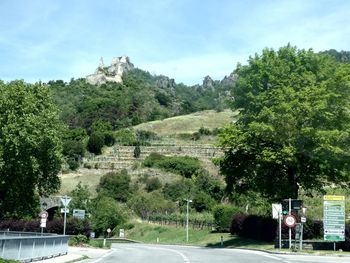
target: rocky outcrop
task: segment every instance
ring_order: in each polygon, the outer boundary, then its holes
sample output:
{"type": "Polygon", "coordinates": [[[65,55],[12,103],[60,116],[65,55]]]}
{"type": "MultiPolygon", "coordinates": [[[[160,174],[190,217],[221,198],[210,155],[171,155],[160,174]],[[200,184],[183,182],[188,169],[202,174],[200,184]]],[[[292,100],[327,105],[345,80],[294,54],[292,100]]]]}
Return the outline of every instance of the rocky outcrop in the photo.
{"type": "Polygon", "coordinates": [[[122,57],[116,57],[112,59],[110,66],[106,67],[104,65],[103,58],[100,59],[99,65],[94,74],[88,75],[86,78],[86,82],[93,85],[98,85],[98,86],[106,83],[107,82],[111,82],[122,83],[122,78],[123,74],[133,69],[134,69],[134,65],[130,62],[129,57],[125,56],[120,56],[122,57]]]}
{"type": "Polygon", "coordinates": [[[159,76],[159,77],[156,81],[156,86],[160,88],[166,90],[174,91],[174,90],[176,86],[175,80],[171,78],[164,76],[159,76]]]}
{"type": "Polygon", "coordinates": [[[235,82],[237,77],[235,73],[233,71],[229,76],[225,76],[221,81],[220,84],[226,86],[233,86],[235,82]]]}
{"type": "Polygon", "coordinates": [[[205,89],[214,89],[214,83],[213,79],[209,76],[208,75],[205,77],[204,78],[202,86],[205,89]]]}

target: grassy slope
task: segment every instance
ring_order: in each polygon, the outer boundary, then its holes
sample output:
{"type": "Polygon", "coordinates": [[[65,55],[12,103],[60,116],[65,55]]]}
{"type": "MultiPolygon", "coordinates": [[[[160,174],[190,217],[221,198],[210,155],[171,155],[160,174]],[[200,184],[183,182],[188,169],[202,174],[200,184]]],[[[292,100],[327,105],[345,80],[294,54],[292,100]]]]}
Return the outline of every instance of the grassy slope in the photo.
{"type": "Polygon", "coordinates": [[[146,243],[157,243],[157,237],[160,244],[171,244],[186,245],[208,246],[212,247],[221,246],[221,235],[223,239],[225,247],[245,247],[267,249],[273,249],[273,244],[244,239],[232,236],[228,233],[213,233],[208,230],[201,230],[189,228],[189,243],[186,242],[186,229],[182,227],[167,226],[148,223],[136,223],[134,228],[126,231],[126,236],[128,238],[146,243]]]}
{"type": "MultiPolygon", "coordinates": [[[[211,129],[222,127],[231,122],[236,114],[229,110],[218,112],[211,110],[203,111],[186,115],[169,118],[161,121],[155,121],[141,124],[133,128],[143,130],[149,130],[154,132],[161,136],[165,136],[182,133],[192,133],[197,131],[201,127],[205,127],[211,129]]],[[[67,194],[74,189],[77,184],[81,181],[83,185],[88,185],[90,191],[94,196],[96,193],[95,188],[99,181],[101,176],[108,171],[102,170],[90,169],[80,169],[79,171],[60,175],[62,185],[59,194],[67,194]]],[[[201,144],[202,142],[198,140],[197,144],[201,144]]],[[[109,152],[107,148],[105,152],[109,152]]],[[[135,171],[131,171],[129,172],[135,173],[135,171]]],[[[208,141],[204,142],[208,144],[208,141]]]]}
{"type": "Polygon", "coordinates": [[[230,110],[225,110],[221,112],[217,112],[212,110],[207,110],[186,115],[173,117],[171,118],[140,124],[134,127],[134,129],[139,130],[153,131],[162,136],[167,136],[176,134],[189,133],[193,133],[198,131],[202,127],[212,129],[222,127],[232,122],[237,113],[235,113],[230,110]]]}

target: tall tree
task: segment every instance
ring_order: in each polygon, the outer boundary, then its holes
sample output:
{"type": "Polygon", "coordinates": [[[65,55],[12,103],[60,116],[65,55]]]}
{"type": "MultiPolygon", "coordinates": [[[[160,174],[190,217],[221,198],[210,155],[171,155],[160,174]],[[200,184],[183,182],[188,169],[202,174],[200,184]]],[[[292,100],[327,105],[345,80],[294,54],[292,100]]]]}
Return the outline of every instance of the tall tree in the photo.
{"type": "Polygon", "coordinates": [[[340,184],[349,182],[350,111],[349,107],[350,83],[350,64],[338,64],[330,56],[321,56],[310,50],[299,50],[289,45],[276,51],[269,49],[263,50],[262,55],[257,55],[250,57],[248,65],[239,65],[236,70],[238,78],[232,94],[234,98],[232,108],[240,110],[239,120],[225,129],[220,138],[221,144],[226,153],[219,162],[220,168],[226,179],[228,190],[239,193],[245,193],[251,190],[257,191],[271,199],[277,199],[291,197],[297,198],[300,187],[307,192],[316,189],[320,189],[329,182],[340,184]]]}
{"type": "Polygon", "coordinates": [[[36,210],[39,201],[38,196],[52,193],[58,190],[60,185],[60,181],[57,175],[60,170],[61,164],[61,141],[60,137],[61,125],[56,109],[49,96],[47,88],[40,84],[33,85],[24,83],[23,81],[16,81],[6,84],[0,81],[0,218],[18,218],[35,215],[36,210]]]}

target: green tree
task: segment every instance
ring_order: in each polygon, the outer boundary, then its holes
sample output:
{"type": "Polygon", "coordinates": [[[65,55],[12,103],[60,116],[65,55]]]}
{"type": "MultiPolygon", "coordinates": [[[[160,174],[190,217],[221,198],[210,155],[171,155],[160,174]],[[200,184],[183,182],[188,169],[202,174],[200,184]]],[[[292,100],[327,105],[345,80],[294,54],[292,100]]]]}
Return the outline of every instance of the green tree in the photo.
{"type": "Polygon", "coordinates": [[[38,195],[47,195],[56,192],[60,186],[60,181],[57,175],[61,167],[62,157],[61,153],[62,149],[62,145],[60,136],[63,126],[59,120],[59,116],[56,108],[50,98],[47,88],[39,83],[33,85],[24,83],[23,81],[15,81],[5,84],[0,81],[0,218],[20,218],[26,216],[35,216],[39,201],[38,195]]]}
{"type": "Polygon", "coordinates": [[[106,174],[101,177],[97,190],[100,194],[108,196],[118,201],[122,202],[126,202],[131,195],[132,194],[131,181],[130,175],[128,174],[126,170],[123,170],[119,173],[111,172],[106,174]]]}
{"type": "Polygon", "coordinates": [[[333,58],[316,54],[311,50],[299,50],[289,45],[276,51],[269,49],[265,49],[262,54],[250,57],[248,66],[237,65],[236,73],[238,78],[232,94],[234,98],[232,105],[234,110],[240,109],[239,119],[236,123],[227,127],[220,136],[220,141],[225,153],[224,157],[218,161],[221,172],[225,175],[228,190],[238,193],[245,193],[251,190],[257,191],[271,199],[279,199],[289,197],[297,198],[300,187],[308,193],[313,189],[321,190],[326,183],[349,183],[349,173],[350,111],[349,107],[350,75],[350,64],[337,64],[333,58]]]}
{"type": "Polygon", "coordinates": [[[69,195],[71,196],[72,200],[69,204],[69,207],[73,209],[82,209],[86,211],[87,214],[89,211],[89,207],[91,200],[90,201],[91,195],[87,185],[82,185],[82,183],[80,181],[77,186],[71,191],[69,195]]]}
{"type": "Polygon", "coordinates": [[[92,203],[91,216],[91,221],[93,230],[95,231],[98,236],[102,234],[107,235],[106,230],[109,228],[113,230],[116,227],[126,222],[127,218],[127,214],[123,212],[125,209],[113,199],[111,197],[103,196],[99,195],[96,199],[94,199],[92,203]]]}
{"type": "Polygon", "coordinates": [[[90,136],[88,141],[87,148],[90,152],[98,155],[102,153],[102,149],[104,145],[104,134],[100,132],[93,132],[90,136]]]}

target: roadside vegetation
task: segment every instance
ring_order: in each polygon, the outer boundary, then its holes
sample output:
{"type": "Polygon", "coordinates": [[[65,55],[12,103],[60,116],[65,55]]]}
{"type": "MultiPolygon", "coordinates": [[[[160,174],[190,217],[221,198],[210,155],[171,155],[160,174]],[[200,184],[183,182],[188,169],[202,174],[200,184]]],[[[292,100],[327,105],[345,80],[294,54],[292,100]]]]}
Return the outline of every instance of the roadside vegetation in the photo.
{"type": "MultiPolygon", "coordinates": [[[[214,81],[214,89],[207,89],[203,86],[191,87],[179,84],[167,90],[157,84],[158,77],[138,69],[125,76],[123,85],[110,83],[96,87],[86,84],[84,80],[51,81],[46,84],[27,84],[21,81],[0,84],[0,229],[39,231],[37,215],[40,210],[39,196],[54,194],[59,191],[73,197],[68,209],[85,209],[87,219],[81,220],[68,216],[67,234],[76,236],[70,242],[76,245],[89,243],[89,235],[93,231],[97,237],[118,236],[120,229],[124,229],[130,238],[145,242],[183,244],[188,204],[190,232],[190,244],[216,246],[223,236],[225,246],[270,246],[276,236],[276,220],[271,219],[271,203],[290,197],[303,199],[306,207],[305,239],[322,239],[322,194],[345,194],[348,203],[350,193],[347,187],[350,181],[349,169],[350,113],[349,106],[350,84],[350,64],[338,61],[330,55],[315,53],[311,50],[302,50],[288,45],[277,50],[268,49],[250,58],[247,65],[238,65],[235,71],[236,79],[230,86],[214,81]],[[204,146],[205,157],[191,156],[182,149],[187,146],[197,150],[204,146]],[[122,147],[127,147],[129,155],[118,154],[122,147]],[[114,167],[119,163],[129,163],[126,168],[114,167]],[[168,152],[167,146],[176,147],[176,153],[168,152]],[[146,146],[154,149],[146,153],[146,146]],[[183,117],[176,115],[192,113],[183,117]]],[[[57,208],[47,225],[46,232],[57,233],[62,232],[62,216],[57,208]]],[[[348,220],[346,226],[347,239],[341,247],[350,250],[350,226],[348,220]]],[[[283,228],[284,238],[287,229],[283,228]]]]}

